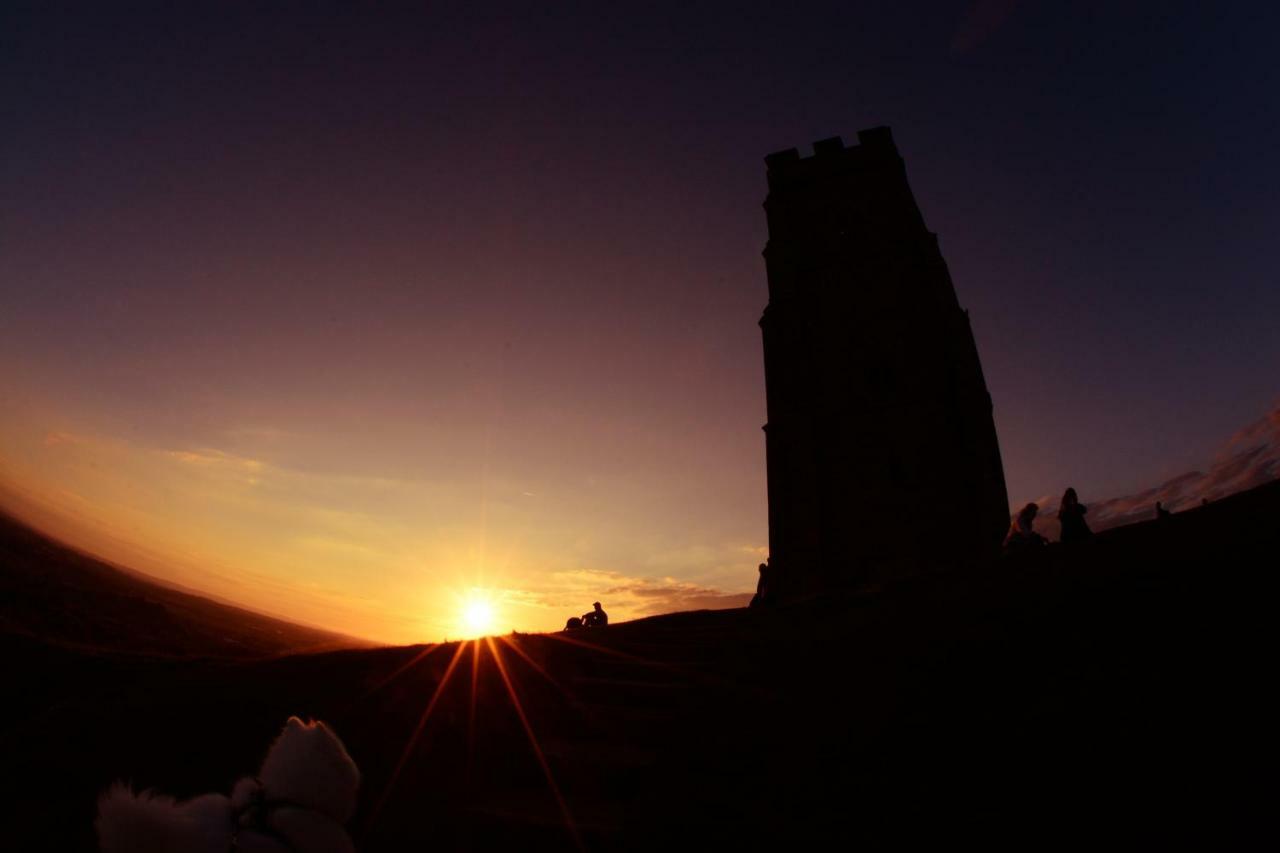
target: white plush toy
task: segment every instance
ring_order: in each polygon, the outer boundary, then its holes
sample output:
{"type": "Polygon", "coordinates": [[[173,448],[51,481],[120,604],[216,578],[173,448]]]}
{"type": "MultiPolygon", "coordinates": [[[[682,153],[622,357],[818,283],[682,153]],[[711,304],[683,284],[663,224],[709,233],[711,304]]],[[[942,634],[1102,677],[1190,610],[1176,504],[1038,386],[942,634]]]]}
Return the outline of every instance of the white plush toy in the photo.
{"type": "Polygon", "coordinates": [[[97,827],[102,853],[316,853],[354,853],[354,846],[344,827],[355,810],[360,773],[337,736],[322,722],[305,723],[297,717],[290,717],[282,733],[270,747],[257,777],[240,779],[229,797],[212,793],[183,802],[148,791],[137,793],[119,782],[100,797],[97,827]]]}

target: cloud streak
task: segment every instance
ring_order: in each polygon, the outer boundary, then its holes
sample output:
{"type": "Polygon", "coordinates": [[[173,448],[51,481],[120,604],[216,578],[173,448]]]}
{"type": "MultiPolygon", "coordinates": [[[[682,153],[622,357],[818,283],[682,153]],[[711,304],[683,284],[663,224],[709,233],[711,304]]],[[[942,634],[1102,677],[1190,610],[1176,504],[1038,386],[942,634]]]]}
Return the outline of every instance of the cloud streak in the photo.
{"type": "Polygon", "coordinates": [[[677,611],[705,609],[721,609],[745,606],[751,598],[751,592],[733,592],[667,577],[632,577],[619,572],[593,569],[577,569],[551,572],[542,579],[519,588],[503,590],[500,594],[504,605],[536,609],[548,613],[550,618],[557,619],[553,626],[558,627],[565,618],[585,612],[594,600],[601,601],[613,620],[618,621],[677,611]]]}

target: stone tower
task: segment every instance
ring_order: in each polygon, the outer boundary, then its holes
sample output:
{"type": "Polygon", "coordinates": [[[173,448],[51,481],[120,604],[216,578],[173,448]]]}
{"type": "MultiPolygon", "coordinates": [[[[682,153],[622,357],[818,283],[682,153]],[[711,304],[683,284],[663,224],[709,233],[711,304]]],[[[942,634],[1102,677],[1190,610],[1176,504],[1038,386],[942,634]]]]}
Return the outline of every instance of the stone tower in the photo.
{"type": "Polygon", "coordinates": [[[935,235],[927,229],[907,181],[905,167],[887,126],[858,132],[859,145],[846,148],[839,137],[814,143],[814,156],[801,158],[795,148],[766,157],[769,193],[765,202],[769,236],[765,251],[770,299],[762,317],[767,403],[766,439],[771,592],[785,598],[853,586],[934,567],[970,563],[997,552],[1009,521],[1008,500],[989,396],[966,311],[960,307],[935,235]]]}

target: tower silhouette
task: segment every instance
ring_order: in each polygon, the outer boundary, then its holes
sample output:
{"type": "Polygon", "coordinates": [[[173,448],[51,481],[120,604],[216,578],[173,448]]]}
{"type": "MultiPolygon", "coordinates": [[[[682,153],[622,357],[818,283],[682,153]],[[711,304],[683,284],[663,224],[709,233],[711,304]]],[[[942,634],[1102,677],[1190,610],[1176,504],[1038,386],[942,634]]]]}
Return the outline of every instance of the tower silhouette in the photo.
{"type": "Polygon", "coordinates": [[[846,147],[838,137],[814,143],[814,156],[801,158],[795,148],[766,156],[769,192],[765,202],[769,236],[764,252],[770,296],[762,318],[767,408],[766,441],[771,582],[773,594],[788,597],[858,585],[927,568],[975,561],[997,551],[1008,523],[1008,501],[992,410],[967,312],[960,307],[935,235],[926,229],[889,127],[859,131],[859,145],[846,147]]]}

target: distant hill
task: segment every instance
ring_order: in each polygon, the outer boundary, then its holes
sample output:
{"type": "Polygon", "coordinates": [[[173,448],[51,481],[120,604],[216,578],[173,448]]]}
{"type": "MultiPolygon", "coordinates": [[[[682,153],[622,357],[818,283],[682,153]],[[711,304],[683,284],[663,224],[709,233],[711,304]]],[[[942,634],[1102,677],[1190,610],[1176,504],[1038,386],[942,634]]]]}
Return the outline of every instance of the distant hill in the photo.
{"type": "Polygon", "coordinates": [[[273,618],[154,583],[53,540],[9,516],[0,514],[0,634],[32,637],[45,642],[102,651],[135,652],[149,655],[251,657],[295,652],[371,646],[365,641],[273,618]]]}
{"type": "MultiPolygon", "coordinates": [[[[1157,500],[1170,512],[1179,512],[1199,506],[1205,501],[1215,501],[1280,479],[1280,405],[1265,416],[1238,431],[1222,445],[1205,471],[1195,470],[1178,475],[1158,485],[1127,495],[1105,499],[1081,495],[1081,500],[1088,508],[1087,522],[1096,531],[1153,519],[1157,500]]],[[[1037,500],[1041,511],[1036,522],[1037,529],[1055,541],[1058,536],[1057,508],[1060,496],[1055,494],[1037,500]]]]}

